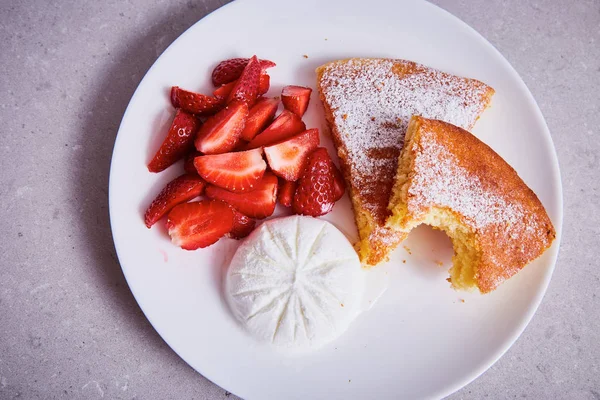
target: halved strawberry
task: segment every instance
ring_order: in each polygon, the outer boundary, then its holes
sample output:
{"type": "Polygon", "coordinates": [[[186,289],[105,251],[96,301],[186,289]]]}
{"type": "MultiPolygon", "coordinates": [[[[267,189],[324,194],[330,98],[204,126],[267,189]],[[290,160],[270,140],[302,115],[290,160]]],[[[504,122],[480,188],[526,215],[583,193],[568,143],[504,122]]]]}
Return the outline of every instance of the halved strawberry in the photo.
{"type": "Polygon", "coordinates": [[[257,57],[253,56],[247,64],[238,80],[236,82],[227,98],[227,103],[237,100],[242,101],[251,106],[254,104],[257,98],[258,94],[260,80],[261,70],[260,64],[257,57]]]}
{"type": "Polygon", "coordinates": [[[221,86],[213,91],[213,95],[215,98],[224,100],[228,97],[236,83],[236,81],[235,81],[228,83],[221,86]]]}
{"type": "Polygon", "coordinates": [[[312,89],[310,88],[299,86],[290,85],[284,87],[282,91],[281,99],[285,109],[289,110],[294,113],[300,117],[302,117],[306,111],[308,107],[309,102],[312,89]]]}
{"type": "Polygon", "coordinates": [[[282,179],[281,178],[279,182],[278,195],[278,199],[279,203],[286,207],[291,207],[293,199],[294,194],[296,189],[296,183],[282,179]]]}
{"type": "Polygon", "coordinates": [[[165,169],[177,161],[193,148],[193,143],[195,135],[201,123],[195,116],[180,109],[178,109],[166,137],[161,146],[148,165],[149,172],[159,172],[165,169]]]}
{"type": "Polygon", "coordinates": [[[234,222],[233,227],[231,231],[228,236],[234,239],[240,239],[248,236],[252,231],[256,225],[256,221],[241,213],[232,208],[234,211],[234,222]]]}
{"type": "MultiPolygon", "coordinates": [[[[212,81],[215,86],[223,85],[238,79],[241,75],[244,69],[250,60],[249,58],[234,58],[220,62],[215,68],[212,73],[212,81]]],[[[269,68],[276,66],[276,64],[269,60],[259,60],[261,70],[264,71],[269,68]]]]}
{"type": "Polygon", "coordinates": [[[212,115],[221,109],[224,105],[224,99],[220,99],[215,97],[207,96],[203,94],[193,92],[182,89],[176,86],[172,86],[170,98],[172,105],[177,108],[181,108],[186,111],[194,114],[203,115],[212,115]]]}
{"type": "Polygon", "coordinates": [[[234,213],[231,207],[227,204],[221,201],[215,200],[203,200],[201,201],[181,204],[172,209],[168,216],[167,227],[172,243],[186,250],[193,250],[210,246],[216,242],[232,230],[234,223],[234,213]]]}
{"type": "Polygon", "coordinates": [[[278,181],[276,176],[269,172],[266,172],[261,180],[255,187],[253,191],[245,193],[234,193],[213,185],[208,185],[205,193],[208,197],[225,201],[237,210],[249,217],[262,219],[271,215],[274,211],[277,198],[277,185],[278,181]]]}
{"type": "Polygon", "coordinates": [[[196,174],[185,174],[176,178],[167,184],[149,206],[144,215],[145,224],[149,228],[160,219],[174,207],[179,204],[190,200],[202,194],[206,186],[205,181],[196,174]]]}
{"type": "Polygon", "coordinates": [[[277,143],[303,131],[306,130],[306,126],[302,120],[296,115],[288,110],[283,110],[264,131],[259,134],[248,144],[247,148],[250,149],[256,148],[277,143]]]}
{"type": "Polygon", "coordinates": [[[268,91],[270,87],[270,77],[267,73],[263,72],[262,72],[260,76],[259,82],[258,93],[259,96],[263,95],[268,92],[268,91]]]}
{"type": "Polygon", "coordinates": [[[325,148],[316,148],[309,156],[301,177],[297,182],[297,186],[292,205],[293,210],[296,214],[309,215],[315,217],[326,214],[331,211],[335,202],[334,198],[334,164],[325,148]]]}
{"type": "Polygon", "coordinates": [[[261,99],[250,109],[248,118],[246,122],[245,127],[241,134],[241,138],[247,141],[251,140],[268,124],[272,121],[277,110],[278,106],[278,102],[276,99],[266,98],[261,99]]]}
{"type": "Polygon", "coordinates": [[[195,142],[195,146],[197,150],[205,154],[215,154],[224,153],[232,150],[239,141],[241,132],[244,128],[248,113],[248,106],[242,102],[234,102],[213,116],[206,120],[204,124],[198,132],[195,142]]]}
{"type": "Polygon", "coordinates": [[[303,170],[304,165],[308,156],[319,144],[319,133],[318,129],[310,129],[295,136],[277,144],[263,148],[269,165],[271,169],[276,175],[289,181],[296,181],[300,176],[303,170]]]}
{"type": "Polygon", "coordinates": [[[200,176],[210,183],[233,192],[244,192],[251,191],[264,175],[267,165],[262,157],[262,148],[240,152],[219,154],[215,155],[206,155],[195,158],[194,164],[200,176]]]}
{"type": "Polygon", "coordinates": [[[184,169],[186,173],[194,175],[198,175],[198,173],[195,166],[194,165],[194,159],[197,157],[202,155],[203,154],[199,152],[194,149],[194,150],[189,153],[188,154],[185,158],[184,163],[184,169]]]}
{"type": "Polygon", "coordinates": [[[333,189],[334,197],[334,202],[337,202],[343,195],[345,191],[345,184],[343,176],[340,170],[334,164],[334,185],[333,189]]]}

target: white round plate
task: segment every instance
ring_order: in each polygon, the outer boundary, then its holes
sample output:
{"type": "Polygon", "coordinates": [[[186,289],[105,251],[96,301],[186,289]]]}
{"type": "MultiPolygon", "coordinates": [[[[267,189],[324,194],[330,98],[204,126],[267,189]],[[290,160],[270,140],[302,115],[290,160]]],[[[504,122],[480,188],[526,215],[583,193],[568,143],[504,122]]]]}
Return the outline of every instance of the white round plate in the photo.
{"type": "MultiPolygon", "coordinates": [[[[389,57],[413,60],[454,74],[480,79],[496,89],[491,109],[485,111],[473,132],[506,159],[542,200],[560,236],[562,217],[562,194],[558,165],[551,137],[538,106],[517,73],[492,45],[464,23],[436,6],[421,1],[353,0],[240,0],[225,6],[192,26],[162,54],[140,83],[124,115],[115,144],[110,177],[110,217],[116,249],[125,277],[140,307],[161,336],[193,368],[223,388],[246,399],[354,399],[441,398],[459,389],[485,371],[510,347],[528,323],[542,299],[554,267],[560,238],[544,255],[488,296],[452,291],[446,281],[452,250],[447,237],[424,226],[414,231],[387,264],[371,271],[374,280],[387,281],[389,288],[370,310],[360,315],[343,336],[326,347],[306,355],[288,356],[256,343],[242,332],[231,316],[221,295],[222,273],[238,243],[227,238],[207,249],[189,252],[171,245],[162,222],[149,230],[143,224],[144,209],[165,184],[183,171],[180,163],[159,174],[150,174],[145,166],[159,146],[174,114],[167,95],[172,84],[210,94],[210,72],[219,60],[256,55],[275,61],[278,66],[270,70],[273,96],[287,83],[315,87],[315,68],[328,61],[350,57],[389,57]]],[[[349,202],[346,195],[325,218],[336,225],[353,240],[357,237],[349,202]]],[[[305,121],[309,127],[324,127],[324,117],[315,91],[305,121]]],[[[332,150],[329,138],[321,141],[332,150]]]]}

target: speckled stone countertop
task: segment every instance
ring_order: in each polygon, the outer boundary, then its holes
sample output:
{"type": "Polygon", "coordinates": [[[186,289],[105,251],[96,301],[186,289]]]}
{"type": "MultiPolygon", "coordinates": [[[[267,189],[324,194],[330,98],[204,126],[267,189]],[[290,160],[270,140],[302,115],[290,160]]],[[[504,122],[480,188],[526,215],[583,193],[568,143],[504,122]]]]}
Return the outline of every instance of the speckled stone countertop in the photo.
{"type": "MultiPolygon", "coordinates": [[[[235,397],[197,374],[164,343],[140,311],[125,282],[112,243],[108,215],[107,187],[111,152],[121,117],[135,88],[160,53],[189,26],[227,1],[223,0],[177,0],[79,1],[5,0],[0,3],[0,231],[0,399],[221,399],[235,397]]],[[[522,76],[546,117],[560,160],[565,202],[563,236],[558,263],[548,291],[535,317],[517,343],[485,374],[449,398],[456,399],[508,398],[600,400],[600,138],[600,2],[591,0],[567,3],[554,1],[462,1],[438,0],[434,1],[469,24],[496,46],[522,76]]]]}

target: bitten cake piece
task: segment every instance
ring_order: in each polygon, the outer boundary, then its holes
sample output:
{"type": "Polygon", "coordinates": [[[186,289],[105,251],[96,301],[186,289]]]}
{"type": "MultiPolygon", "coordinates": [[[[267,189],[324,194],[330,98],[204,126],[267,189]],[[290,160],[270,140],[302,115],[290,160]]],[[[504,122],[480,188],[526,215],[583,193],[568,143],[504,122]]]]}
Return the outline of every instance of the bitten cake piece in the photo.
{"type": "Polygon", "coordinates": [[[450,271],[452,286],[457,289],[470,289],[477,288],[483,293],[490,292],[544,252],[550,246],[556,235],[554,228],[543,206],[533,191],[523,182],[514,169],[489,147],[467,131],[445,122],[415,116],[410,121],[399,163],[389,208],[392,213],[387,226],[405,234],[420,224],[427,224],[445,231],[452,240],[454,250],[453,265],[450,271]]]}
{"type": "Polygon", "coordinates": [[[386,260],[389,252],[406,236],[384,226],[389,213],[387,209],[397,167],[398,158],[409,120],[413,114],[447,121],[466,129],[471,129],[481,113],[489,104],[494,90],[482,82],[449,74],[409,61],[389,59],[356,58],[331,62],[318,68],[318,87],[328,121],[352,202],[360,239],[356,246],[363,266],[372,266],[386,260]]]}

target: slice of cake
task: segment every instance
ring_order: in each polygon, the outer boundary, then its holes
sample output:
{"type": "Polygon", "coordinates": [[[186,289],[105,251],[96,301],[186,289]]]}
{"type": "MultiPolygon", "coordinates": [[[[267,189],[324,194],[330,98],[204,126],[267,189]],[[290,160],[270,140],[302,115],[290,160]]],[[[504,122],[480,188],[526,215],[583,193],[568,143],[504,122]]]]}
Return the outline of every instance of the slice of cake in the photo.
{"type": "Polygon", "coordinates": [[[467,131],[445,122],[416,116],[411,119],[405,139],[405,144],[400,156],[399,164],[389,208],[392,213],[387,226],[405,234],[420,224],[427,224],[445,231],[452,240],[455,253],[450,273],[452,286],[457,289],[468,289],[477,288],[483,293],[490,292],[544,252],[551,244],[556,234],[552,224],[543,206],[533,191],[523,182],[514,169],[489,147],[467,131]]]}
{"type": "Polygon", "coordinates": [[[389,213],[387,209],[397,167],[398,158],[410,117],[415,115],[444,120],[467,129],[471,129],[481,113],[489,104],[494,90],[480,81],[451,75],[410,61],[387,59],[364,59],[358,58],[331,62],[318,68],[318,87],[328,121],[352,202],[360,239],[356,246],[363,266],[372,266],[387,259],[388,254],[406,236],[384,226],[389,213]]]}

